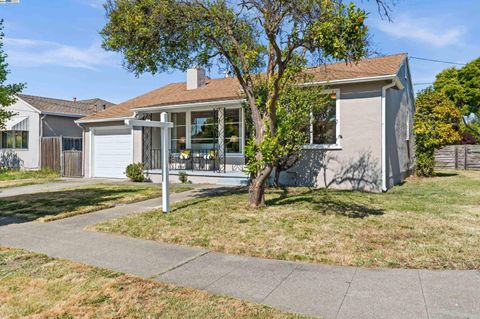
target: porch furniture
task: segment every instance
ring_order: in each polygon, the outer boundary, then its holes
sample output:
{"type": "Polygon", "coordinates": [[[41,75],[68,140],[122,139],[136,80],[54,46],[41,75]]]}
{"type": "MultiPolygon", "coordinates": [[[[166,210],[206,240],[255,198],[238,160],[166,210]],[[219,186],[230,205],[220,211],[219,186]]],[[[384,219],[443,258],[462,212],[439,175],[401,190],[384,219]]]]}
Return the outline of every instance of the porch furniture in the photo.
{"type": "Polygon", "coordinates": [[[178,157],[176,158],[175,165],[175,169],[189,169],[191,166],[192,159],[191,150],[189,149],[183,149],[185,150],[181,150],[179,154],[177,154],[178,157]]]}
{"type": "Polygon", "coordinates": [[[218,150],[214,149],[210,149],[203,157],[206,169],[209,170],[216,170],[216,165],[218,157],[218,150]]]}

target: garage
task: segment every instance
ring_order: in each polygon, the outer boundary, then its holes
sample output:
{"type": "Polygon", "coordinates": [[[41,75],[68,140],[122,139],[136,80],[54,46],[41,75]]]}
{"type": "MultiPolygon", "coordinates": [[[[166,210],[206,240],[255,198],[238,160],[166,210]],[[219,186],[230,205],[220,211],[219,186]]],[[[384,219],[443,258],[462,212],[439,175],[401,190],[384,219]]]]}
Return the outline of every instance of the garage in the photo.
{"type": "Polygon", "coordinates": [[[93,129],[93,152],[92,156],[93,168],[92,176],[95,177],[120,178],[126,178],[124,173],[127,165],[131,164],[133,160],[132,134],[130,128],[122,128],[110,129],[93,129]]]}

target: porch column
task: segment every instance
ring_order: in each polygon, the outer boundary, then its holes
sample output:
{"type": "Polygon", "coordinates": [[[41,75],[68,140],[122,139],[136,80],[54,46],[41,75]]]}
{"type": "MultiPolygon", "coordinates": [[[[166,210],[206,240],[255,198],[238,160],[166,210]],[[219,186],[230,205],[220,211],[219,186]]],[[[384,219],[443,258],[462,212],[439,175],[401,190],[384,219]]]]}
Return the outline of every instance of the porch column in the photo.
{"type": "Polygon", "coordinates": [[[219,166],[219,170],[222,170],[222,164],[223,166],[223,171],[225,171],[225,155],[226,157],[225,148],[225,129],[224,122],[225,108],[219,108],[218,111],[218,148],[219,166]]]}
{"type": "MultiPolygon", "coordinates": [[[[142,156],[143,154],[143,160],[144,168],[147,169],[151,169],[153,168],[152,161],[153,154],[152,147],[152,127],[142,127],[143,134],[143,141],[142,145],[143,149],[142,156]]],[[[148,113],[149,114],[145,114],[142,118],[144,120],[152,120],[152,114],[148,113]]]]}

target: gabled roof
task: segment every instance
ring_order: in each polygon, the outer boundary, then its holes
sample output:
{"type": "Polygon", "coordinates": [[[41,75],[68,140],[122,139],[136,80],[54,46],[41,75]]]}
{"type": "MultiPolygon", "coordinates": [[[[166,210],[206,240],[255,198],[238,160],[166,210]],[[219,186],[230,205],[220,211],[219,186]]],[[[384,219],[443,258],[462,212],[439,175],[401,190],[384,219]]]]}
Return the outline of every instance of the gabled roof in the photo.
{"type": "MultiPolygon", "coordinates": [[[[203,86],[193,90],[187,90],[185,82],[169,84],[162,87],[109,108],[99,113],[82,118],[79,122],[87,121],[100,121],[104,119],[124,118],[133,116],[133,109],[194,103],[224,101],[242,99],[242,90],[236,78],[219,78],[217,79],[207,79],[206,84],[203,86]]],[[[345,82],[363,79],[366,81],[373,81],[378,79],[383,76],[395,76],[406,57],[406,54],[398,54],[366,59],[364,59],[354,64],[341,62],[323,65],[316,67],[307,69],[305,72],[313,75],[313,81],[323,83],[334,82],[345,80],[345,82]]]]}
{"type": "Polygon", "coordinates": [[[18,97],[42,113],[53,113],[61,115],[64,114],[70,116],[75,115],[82,116],[91,115],[108,108],[115,104],[98,98],[87,100],[74,101],[44,97],[22,94],[17,94],[18,97]]]}

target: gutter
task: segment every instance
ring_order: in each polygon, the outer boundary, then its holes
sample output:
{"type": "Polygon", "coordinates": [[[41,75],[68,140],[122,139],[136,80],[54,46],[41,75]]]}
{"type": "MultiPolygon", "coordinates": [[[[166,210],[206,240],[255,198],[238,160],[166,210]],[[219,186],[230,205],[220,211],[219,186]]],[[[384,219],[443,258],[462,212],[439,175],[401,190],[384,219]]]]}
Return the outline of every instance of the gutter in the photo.
{"type": "Polygon", "coordinates": [[[381,125],[382,135],[381,159],[382,165],[381,164],[382,184],[382,191],[385,192],[388,190],[387,183],[387,173],[386,144],[386,98],[387,90],[392,88],[396,86],[401,90],[405,87],[403,85],[397,76],[395,76],[390,84],[388,84],[382,87],[382,94],[381,103],[382,101],[381,110],[381,125]]]}
{"type": "Polygon", "coordinates": [[[351,84],[367,82],[376,81],[392,80],[393,81],[397,77],[396,73],[391,75],[387,75],[368,77],[354,78],[348,79],[330,80],[314,82],[310,82],[299,85],[301,86],[313,86],[317,85],[334,84],[351,84]]]}
{"type": "Polygon", "coordinates": [[[237,105],[243,103],[246,99],[239,99],[237,100],[224,100],[220,101],[202,102],[193,103],[177,104],[172,104],[161,106],[141,107],[135,108],[130,109],[135,112],[149,111],[160,110],[167,110],[183,108],[205,107],[206,106],[220,106],[237,105]]]}
{"type": "Polygon", "coordinates": [[[54,116],[65,117],[77,117],[79,118],[84,117],[87,115],[83,114],[67,113],[51,112],[50,112],[42,112],[42,114],[54,116]]]}
{"type": "Polygon", "coordinates": [[[120,118],[108,118],[100,119],[82,120],[81,119],[74,121],[74,122],[78,124],[98,123],[103,122],[108,122],[123,121],[127,119],[136,119],[133,117],[122,117],[120,118]]]}

